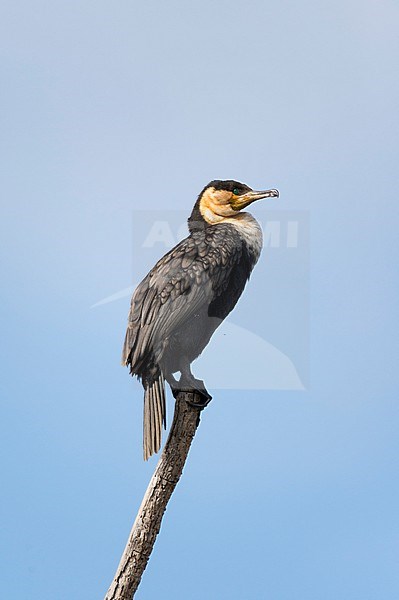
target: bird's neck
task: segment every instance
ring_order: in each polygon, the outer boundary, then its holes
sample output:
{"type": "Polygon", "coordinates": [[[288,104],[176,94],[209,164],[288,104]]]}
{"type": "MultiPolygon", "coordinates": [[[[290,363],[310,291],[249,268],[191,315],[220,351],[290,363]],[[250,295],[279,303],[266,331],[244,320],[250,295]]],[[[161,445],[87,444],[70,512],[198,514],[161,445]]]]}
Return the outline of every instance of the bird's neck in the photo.
{"type": "Polygon", "coordinates": [[[224,218],[223,223],[229,224],[235,227],[235,228],[239,233],[241,238],[246,245],[253,257],[255,264],[260,255],[263,243],[263,236],[261,227],[257,220],[249,213],[245,212],[241,212],[236,215],[237,216],[224,218]]]}
{"type": "Polygon", "coordinates": [[[255,262],[259,257],[263,243],[263,237],[261,228],[258,222],[250,213],[244,212],[238,212],[235,216],[224,217],[214,213],[207,215],[207,221],[202,215],[199,208],[198,200],[188,221],[188,225],[190,233],[207,229],[222,224],[228,224],[233,226],[239,232],[240,236],[254,256],[255,262]]]}
{"type": "Polygon", "coordinates": [[[190,233],[203,230],[211,224],[206,222],[200,211],[200,197],[195,204],[192,212],[188,220],[188,226],[190,233]]]}

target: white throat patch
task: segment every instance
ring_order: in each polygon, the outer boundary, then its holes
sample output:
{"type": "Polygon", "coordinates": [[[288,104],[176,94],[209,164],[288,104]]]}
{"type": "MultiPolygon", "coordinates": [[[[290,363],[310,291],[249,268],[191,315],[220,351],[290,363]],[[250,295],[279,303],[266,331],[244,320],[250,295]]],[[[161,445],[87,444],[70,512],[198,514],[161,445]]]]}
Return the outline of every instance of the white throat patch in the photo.
{"type": "Polygon", "coordinates": [[[255,257],[256,262],[258,260],[263,244],[263,236],[261,227],[255,218],[249,213],[244,212],[242,213],[238,213],[237,216],[223,219],[222,223],[228,223],[234,226],[239,231],[240,235],[245,241],[248,247],[255,257]]]}

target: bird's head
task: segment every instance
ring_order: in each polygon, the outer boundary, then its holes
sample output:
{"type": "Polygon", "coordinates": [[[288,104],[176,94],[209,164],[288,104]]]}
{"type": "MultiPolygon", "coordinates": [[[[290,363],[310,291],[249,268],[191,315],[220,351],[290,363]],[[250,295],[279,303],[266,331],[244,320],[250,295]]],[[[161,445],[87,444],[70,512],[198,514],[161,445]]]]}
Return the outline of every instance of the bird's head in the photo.
{"type": "Polygon", "coordinates": [[[190,220],[200,219],[211,225],[219,223],[227,219],[236,217],[240,211],[248,206],[256,200],[266,198],[279,196],[279,192],[275,189],[259,191],[255,191],[245,184],[232,180],[213,180],[202,191],[199,196],[190,220]]]}

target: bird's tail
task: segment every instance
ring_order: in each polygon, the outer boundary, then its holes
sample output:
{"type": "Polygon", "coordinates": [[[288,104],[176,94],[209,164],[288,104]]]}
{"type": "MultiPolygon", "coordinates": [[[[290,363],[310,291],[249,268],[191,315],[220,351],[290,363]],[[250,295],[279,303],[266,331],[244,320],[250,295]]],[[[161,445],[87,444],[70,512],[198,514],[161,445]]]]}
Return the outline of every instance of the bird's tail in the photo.
{"type": "Polygon", "coordinates": [[[153,454],[159,451],[161,444],[161,440],[162,424],[166,429],[166,410],[165,391],[164,378],[161,372],[159,376],[152,381],[144,383],[145,392],[144,395],[144,408],[143,431],[143,450],[144,460],[146,460],[153,454]]]}

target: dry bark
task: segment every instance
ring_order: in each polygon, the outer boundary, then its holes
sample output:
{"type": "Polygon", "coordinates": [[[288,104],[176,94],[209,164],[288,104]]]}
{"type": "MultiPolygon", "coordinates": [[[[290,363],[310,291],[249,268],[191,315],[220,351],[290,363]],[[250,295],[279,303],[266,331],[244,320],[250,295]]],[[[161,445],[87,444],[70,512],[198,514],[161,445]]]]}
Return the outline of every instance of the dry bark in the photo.
{"type": "Polygon", "coordinates": [[[106,595],[104,600],[132,600],[137,589],[153,548],[167,504],[179,480],[194,436],[200,421],[200,409],[189,404],[189,402],[199,403],[202,399],[199,394],[192,392],[180,392],[176,400],[174,416],[169,435],[155,471],[151,479],[140,507],[113,581],[106,595]]]}

